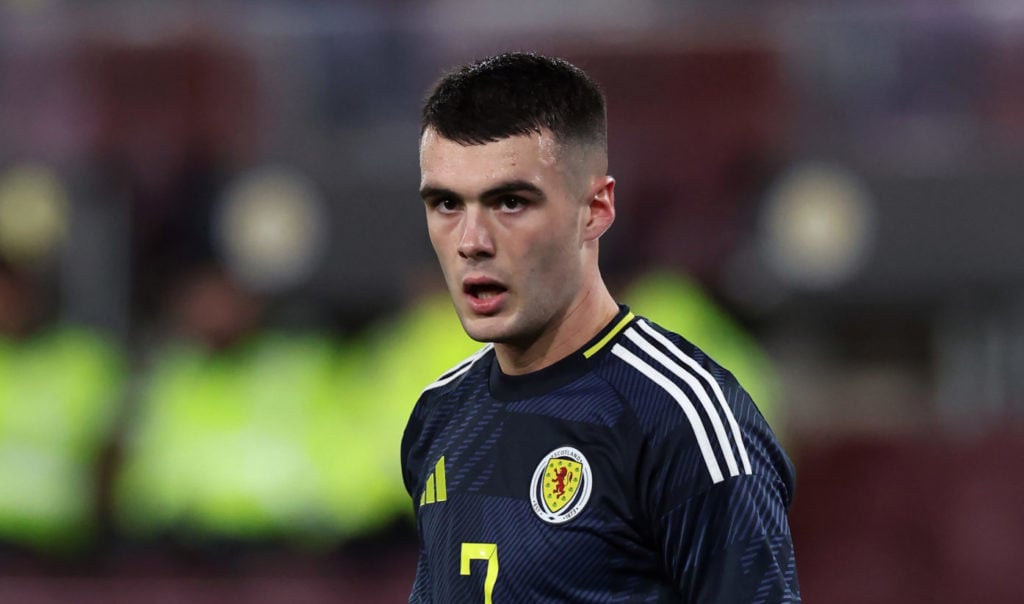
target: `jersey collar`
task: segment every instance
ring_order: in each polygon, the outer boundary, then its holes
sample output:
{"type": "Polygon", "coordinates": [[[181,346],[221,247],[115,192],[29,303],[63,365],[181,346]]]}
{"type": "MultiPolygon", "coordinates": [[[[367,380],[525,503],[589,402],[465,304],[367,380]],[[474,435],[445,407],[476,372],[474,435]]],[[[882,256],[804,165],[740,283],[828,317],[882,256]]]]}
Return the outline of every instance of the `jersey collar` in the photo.
{"type": "Polygon", "coordinates": [[[551,365],[537,371],[521,375],[508,375],[502,372],[492,350],[490,354],[489,385],[491,395],[498,400],[511,401],[527,398],[550,392],[577,379],[588,371],[592,360],[601,356],[609,348],[608,344],[635,318],[627,306],[620,304],[618,314],[589,341],[573,353],[551,365]]]}

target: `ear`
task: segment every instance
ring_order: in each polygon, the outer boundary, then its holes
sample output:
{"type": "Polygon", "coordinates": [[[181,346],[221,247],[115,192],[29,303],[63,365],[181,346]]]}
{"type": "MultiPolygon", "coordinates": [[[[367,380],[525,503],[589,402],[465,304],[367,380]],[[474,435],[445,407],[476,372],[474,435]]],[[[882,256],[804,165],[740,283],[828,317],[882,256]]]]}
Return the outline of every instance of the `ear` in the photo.
{"type": "Polygon", "coordinates": [[[586,220],[583,233],[585,241],[594,241],[598,239],[610,228],[615,218],[614,193],[615,179],[607,174],[594,178],[591,189],[591,195],[587,203],[586,212],[586,220]]]}

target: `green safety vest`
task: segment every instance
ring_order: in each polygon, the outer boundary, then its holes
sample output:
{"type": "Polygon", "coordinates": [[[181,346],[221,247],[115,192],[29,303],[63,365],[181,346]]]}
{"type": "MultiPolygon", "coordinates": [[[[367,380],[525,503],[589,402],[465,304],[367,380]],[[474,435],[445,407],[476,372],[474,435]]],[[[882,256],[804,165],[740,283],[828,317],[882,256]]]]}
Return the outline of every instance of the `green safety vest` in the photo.
{"type": "Polygon", "coordinates": [[[0,521],[0,539],[44,552],[68,551],[86,545],[94,534],[96,526],[96,483],[98,455],[109,441],[118,414],[125,369],[120,349],[99,334],[81,327],[60,324],[26,340],[0,339],[0,521]]]}
{"type": "Polygon", "coordinates": [[[291,538],[303,543],[316,543],[330,538],[330,516],[324,484],[325,466],[332,462],[316,437],[323,431],[324,410],[334,404],[333,380],[336,347],[327,338],[282,334],[263,334],[228,351],[216,352],[185,344],[169,345],[159,352],[145,382],[138,409],[126,441],[125,460],[115,482],[115,519],[129,536],[144,537],[177,532],[203,537],[246,540],[291,538]]]}

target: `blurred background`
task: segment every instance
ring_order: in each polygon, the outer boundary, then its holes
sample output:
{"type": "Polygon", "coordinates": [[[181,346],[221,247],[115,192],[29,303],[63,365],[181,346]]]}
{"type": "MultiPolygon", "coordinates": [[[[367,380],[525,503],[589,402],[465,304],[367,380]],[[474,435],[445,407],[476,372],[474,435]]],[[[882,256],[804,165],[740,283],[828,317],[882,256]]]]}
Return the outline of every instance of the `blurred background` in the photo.
{"type": "Polygon", "coordinates": [[[406,599],[417,557],[410,503],[401,485],[398,454],[402,426],[422,386],[478,347],[461,334],[436,270],[417,194],[418,107],[428,87],[450,66],[503,50],[533,50],[565,56],[596,76],[609,100],[611,171],[617,178],[619,220],[602,245],[602,267],[619,300],[695,341],[738,375],[776,429],[797,465],[798,485],[791,520],[805,602],[1024,602],[1024,236],[1024,5],[1010,0],[857,2],[634,2],[296,1],[203,2],[0,0],[0,602],[400,602],[406,599]]]}

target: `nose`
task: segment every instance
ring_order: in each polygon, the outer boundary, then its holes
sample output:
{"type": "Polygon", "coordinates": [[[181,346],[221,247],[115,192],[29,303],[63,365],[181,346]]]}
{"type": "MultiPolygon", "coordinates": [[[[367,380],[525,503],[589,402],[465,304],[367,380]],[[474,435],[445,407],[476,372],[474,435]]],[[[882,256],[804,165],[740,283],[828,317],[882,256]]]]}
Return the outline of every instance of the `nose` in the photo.
{"type": "Polygon", "coordinates": [[[460,256],[467,259],[476,259],[494,256],[494,245],[485,210],[475,205],[469,205],[464,213],[461,237],[459,242],[458,251],[460,256]]]}

